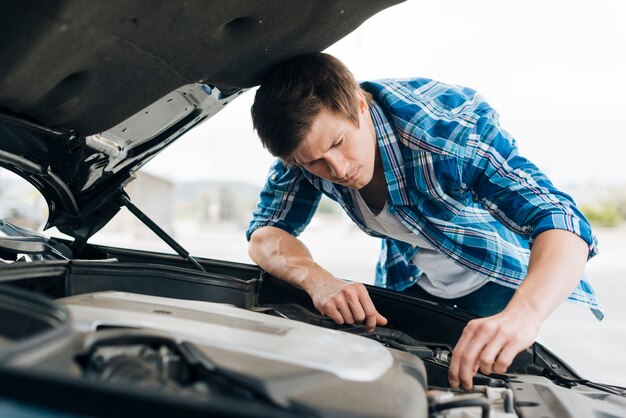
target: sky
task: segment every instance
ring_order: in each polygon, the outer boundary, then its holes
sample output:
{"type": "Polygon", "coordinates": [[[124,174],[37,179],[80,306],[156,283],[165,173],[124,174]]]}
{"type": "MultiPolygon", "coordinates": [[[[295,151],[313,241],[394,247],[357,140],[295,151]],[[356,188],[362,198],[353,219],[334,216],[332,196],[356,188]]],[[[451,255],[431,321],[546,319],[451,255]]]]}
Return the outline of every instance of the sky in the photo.
{"type": "MultiPolygon", "coordinates": [[[[626,134],[623,125],[626,120],[626,2],[618,0],[573,1],[445,0],[410,0],[382,11],[326,51],[345,61],[358,80],[404,77],[426,77],[447,83],[467,86],[479,91],[500,115],[502,127],[516,138],[521,153],[541,168],[557,185],[626,184],[626,134]]],[[[144,167],[145,171],[177,181],[204,180],[236,180],[262,185],[272,158],[262,147],[252,128],[249,113],[254,93],[252,89],[230,104],[226,109],[184,136],[144,167]]]]}

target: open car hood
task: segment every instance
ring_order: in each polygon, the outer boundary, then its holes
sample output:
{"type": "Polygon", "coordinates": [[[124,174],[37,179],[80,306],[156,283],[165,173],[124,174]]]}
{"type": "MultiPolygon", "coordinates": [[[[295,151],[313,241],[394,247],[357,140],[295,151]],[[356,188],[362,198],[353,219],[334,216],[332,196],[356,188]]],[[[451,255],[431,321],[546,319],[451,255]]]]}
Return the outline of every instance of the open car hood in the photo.
{"type": "Polygon", "coordinates": [[[44,195],[49,207],[48,227],[56,226],[60,231],[84,241],[106,224],[119,210],[123,188],[134,176],[134,172],[180,135],[215,114],[245,89],[257,85],[266,71],[278,62],[300,54],[322,50],[352,31],[373,14],[400,1],[396,0],[332,1],[303,0],[290,2],[253,0],[224,2],[189,1],[182,3],[131,1],[88,2],[70,0],[66,1],[4,2],[1,7],[0,46],[0,165],[26,178],[44,195]]]}

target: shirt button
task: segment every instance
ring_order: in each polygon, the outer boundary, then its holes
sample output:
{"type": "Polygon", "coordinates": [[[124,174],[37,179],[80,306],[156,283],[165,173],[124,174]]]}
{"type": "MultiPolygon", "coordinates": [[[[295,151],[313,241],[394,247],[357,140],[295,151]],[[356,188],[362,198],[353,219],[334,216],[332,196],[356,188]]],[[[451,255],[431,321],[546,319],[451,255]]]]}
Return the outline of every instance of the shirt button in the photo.
{"type": "Polygon", "coordinates": [[[409,279],[410,282],[414,282],[415,278],[414,280],[414,276],[410,276],[409,279]]]}

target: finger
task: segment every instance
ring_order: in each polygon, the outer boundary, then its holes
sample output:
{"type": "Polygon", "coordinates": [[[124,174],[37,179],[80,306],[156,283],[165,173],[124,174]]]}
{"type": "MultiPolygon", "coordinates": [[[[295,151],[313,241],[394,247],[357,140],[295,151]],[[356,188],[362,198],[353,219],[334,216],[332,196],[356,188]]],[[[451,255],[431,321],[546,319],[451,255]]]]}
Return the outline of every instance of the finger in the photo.
{"type": "Polygon", "coordinates": [[[478,356],[489,342],[493,335],[493,326],[491,322],[483,319],[470,321],[464,330],[460,339],[453,352],[452,363],[449,372],[449,379],[452,386],[455,387],[460,383],[464,388],[468,389],[472,387],[472,379],[478,370],[479,364],[478,356]]]}
{"type": "Polygon", "coordinates": [[[358,323],[362,323],[366,319],[366,315],[357,296],[356,295],[348,300],[348,305],[352,313],[354,320],[358,323]]]}
{"type": "MultiPolygon", "coordinates": [[[[379,315],[367,291],[363,287],[363,291],[359,293],[359,300],[362,307],[364,311],[366,317],[365,322],[366,332],[373,332],[379,320],[378,315],[379,315]]],[[[381,316],[381,317],[386,323],[386,319],[381,316]]]]}
{"type": "Polygon", "coordinates": [[[487,344],[479,355],[479,363],[481,372],[487,375],[493,373],[494,369],[494,364],[498,355],[503,348],[506,342],[505,338],[500,336],[496,336],[492,341],[487,344]]]}
{"type": "Polygon", "coordinates": [[[375,331],[376,326],[382,326],[387,325],[388,321],[385,317],[378,313],[377,312],[374,316],[370,316],[366,317],[366,320],[365,325],[366,327],[366,331],[371,333],[371,332],[375,331]]]}
{"type": "Polygon", "coordinates": [[[495,361],[493,369],[496,373],[505,373],[517,354],[524,348],[518,350],[514,344],[508,344],[501,350],[495,361]]]}
{"type": "Polygon", "coordinates": [[[475,359],[473,365],[469,360],[464,362],[461,366],[459,373],[459,378],[461,387],[470,390],[473,386],[473,378],[477,373],[479,368],[479,364],[477,359],[475,359]]]}
{"type": "Polygon", "coordinates": [[[345,301],[341,301],[336,304],[337,309],[342,316],[343,318],[345,323],[349,324],[353,324],[354,322],[354,318],[352,314],[351,310],[347,303],[345,301]]]}
{"type": "Polygon", "coordinates": [[[483,332],[478,332],[474,334],[474,338],[469,342],[462,353],[460,353],[461,361],[458,377],[463,388],[467,389],[471,389],[473,384],[472,380],[479,368],[479,356],[480,354],[488,343],[491,336],[483,332]]]}
{"type": "Polygon", "coordinates": [[[474,327],[470,321],[463,331],[461,336],[458,341],[453,351],[452,356],[451,362],[449,368],[449,380],[451,387],[455,388],[459,386],[460,382],[459,377],[459,371],[461,366],[462,360],[461,356],[464,351],[467,344],[473,338],[474,332],[474,327]]]}
{"type": "Polygon", "coordinates": [[[324,314],[329,317],[338,324],[340,324],[340,325],[344,323],[344,321],[343,317],[339,311],[336,306],[330,306],[325,309],[325,310],[324,314]]]}

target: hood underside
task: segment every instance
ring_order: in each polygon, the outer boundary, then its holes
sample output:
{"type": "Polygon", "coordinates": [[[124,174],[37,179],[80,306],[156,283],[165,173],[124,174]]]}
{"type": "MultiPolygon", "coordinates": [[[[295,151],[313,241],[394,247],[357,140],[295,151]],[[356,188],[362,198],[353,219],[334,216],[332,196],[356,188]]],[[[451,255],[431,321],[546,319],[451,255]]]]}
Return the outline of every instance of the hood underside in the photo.
{"type": "Polygon", "coordinates": [[[42,192],[49,205],[48,227],[55,226],[64,233],[85,240],[107,223],[117,212],[124,185],[133,179],[134,172],[183,133],[210,117],[245,89],[258,84],[267,70],[284,60],[300,54],[323,50],[353,30],[375,13],[400,1],[397,0],[331,1],[303,0],[286,2],[255,0],[219,2],[197,1],[176,2],[112,1],[91,2],[68,0],[58,1],[3,2],[0,9],[0,165],[24,177],[42,192]]]}
{"type": "Polygon", "coordinates": [[[199,82],[211,84],[225,91],[254,86],[259,83],[263,73],[274,64],[300,54],[324,49],[353,30],[372,15],[398,1],[319,1],[315,0],[281,1],[254,0],[219,2],[201,1],[172,2],[166,1],[112,1],[86,2],[78,0],[62,1],[4,1],[1,12],[0,39],[1,60],[0,65],[0,106],[35,119],[45,126],[76,131],[85,136],[109,129],[173,90],[187,84],[199,82]]]}

